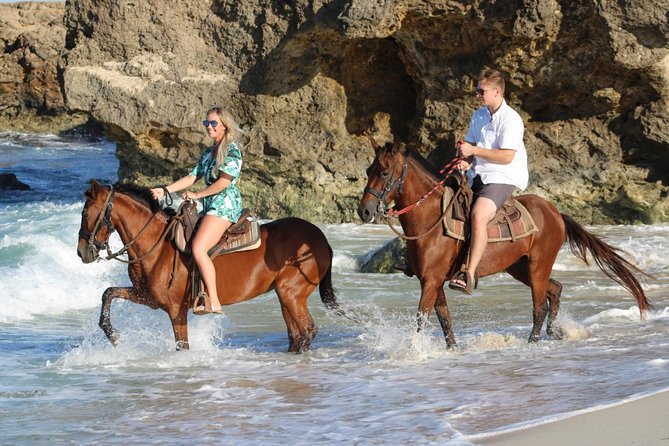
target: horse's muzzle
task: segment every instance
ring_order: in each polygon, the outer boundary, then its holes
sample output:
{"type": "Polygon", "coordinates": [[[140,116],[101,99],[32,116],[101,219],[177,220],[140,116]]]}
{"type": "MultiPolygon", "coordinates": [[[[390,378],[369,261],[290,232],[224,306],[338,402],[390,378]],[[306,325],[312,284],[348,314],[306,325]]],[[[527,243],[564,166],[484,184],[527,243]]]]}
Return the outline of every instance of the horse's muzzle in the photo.
{"type": "Polygon", "coordinates": [[[90,245],[84,240],[80,239],[77,250],[78,255],[82,260],[86,264],[94,262],[99,256],[99,251],[95,247],[90,245]]]}
{"type": "Polygon", "coordinates": [[[376,213],[376,206],[374,206],[374,203],[367,202],[366,204],[361,202],[358,208],[358,214],[361,219],[364,223],[370,223],[374,221],[376,213]]]}

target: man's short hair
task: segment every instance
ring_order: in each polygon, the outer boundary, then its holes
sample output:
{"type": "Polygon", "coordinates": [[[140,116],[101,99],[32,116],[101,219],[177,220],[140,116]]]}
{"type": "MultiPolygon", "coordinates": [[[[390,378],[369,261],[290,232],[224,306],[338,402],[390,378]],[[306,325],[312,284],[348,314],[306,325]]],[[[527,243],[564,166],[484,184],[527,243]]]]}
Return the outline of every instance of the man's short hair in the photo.
{"type": "Polygon", "coordinates": [[[483,69],[479,75],[479,81],[485,81],[490,84],[494,85],[501,90],[501,93],[504,94],[505,88],[505,81],[503,76],[501,72],[497,70],[493,69],[483,69]]]}

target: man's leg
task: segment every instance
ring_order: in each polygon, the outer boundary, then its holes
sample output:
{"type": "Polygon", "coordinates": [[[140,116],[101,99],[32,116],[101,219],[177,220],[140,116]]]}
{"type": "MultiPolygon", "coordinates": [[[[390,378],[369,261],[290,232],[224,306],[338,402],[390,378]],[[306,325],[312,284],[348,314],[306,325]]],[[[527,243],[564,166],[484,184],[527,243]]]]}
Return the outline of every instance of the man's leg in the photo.
{"type": "MultiPolygon", "coordinates": [[[[472,208],[470,219],[469,254],[466,267],[468,273],[472,280],[476,277],[476,270],[488,243],[487,224],[494,217],[497,207],[494,201],[485,197],[480,196],[476,198],[472,208]]],[[[464,291],[467,284],[462,276],[458,274],[455,279],[451,280],[449,287],[459,290],[464,291]]]]}
{"type": "Polygon", "coordinates": [[[494,217],[497,210],[497,206],[491,199],[484,197],[478,197],[473,206],[471,216],[471,226],[470,249],[469,259],[467,269],[471,276],[475,278],[476,270],[484,252],[488,242],[487,225],[490,220],[494,217]]]}

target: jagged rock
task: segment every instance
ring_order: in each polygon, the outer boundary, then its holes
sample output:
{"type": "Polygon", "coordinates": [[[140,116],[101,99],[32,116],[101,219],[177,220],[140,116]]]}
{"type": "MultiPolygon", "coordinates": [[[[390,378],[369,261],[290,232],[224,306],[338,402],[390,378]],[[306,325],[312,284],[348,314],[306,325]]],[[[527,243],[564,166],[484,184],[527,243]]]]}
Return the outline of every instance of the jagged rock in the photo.
{"type": "Polygon", "coordinates": [[[246,131],[245,164],[240,184],[246,203],[264,217],[296,215],[323,222],[351,221],[365,182],[364,170],[373,156],[366,139],[371,134],[381,141],[398,137],[439,165],[453,155],[455,141],[462,138],[475,105],[474,78],[483,66],[496,66],[508,76],[507,99],[524,117],[531,172],[529,193],[541,194],[583,223],[620,223],[669,221],[669,48],[665,3],[635,0],[567,3],[542,0],[483,2],[444,0],[330,0],[282,2],[216,0],[209,9],[197,2],[76,0],[66,3],[62,86],[67,110],[88,113],[117,141],[121,178],[147,184],[163,183],[184,174],[201,152],[205,138],[199,123],[205,110],[214,103],[228,104],[246,131]]]}
{"type": "Polygon", "coordinates": [[[0,44],[2,48],[0,55],[0,129],[30,132],[56,132],[71,129],[86,122],[89,116],[81,114],[69,114],[65,106],[57,71],[58,59],[64,47],[65,29],[63,23],[64,3],[40,3],[20,2],[15,4],[0,4],[0,44]]]}
{"type": "Polygon", "coordinates": [[[0,190],[31,190],[30,186],[18,180],[15,174],[11,173],[0,173],[0,190]]]}

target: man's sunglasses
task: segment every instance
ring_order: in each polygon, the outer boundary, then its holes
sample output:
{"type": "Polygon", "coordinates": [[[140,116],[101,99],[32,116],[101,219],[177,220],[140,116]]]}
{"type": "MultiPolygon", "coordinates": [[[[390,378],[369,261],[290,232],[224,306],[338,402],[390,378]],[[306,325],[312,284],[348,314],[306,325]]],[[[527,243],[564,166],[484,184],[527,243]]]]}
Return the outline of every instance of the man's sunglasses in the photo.
{"type": "Polygon", "coordinates": [[[212,128],[216,128],[218,124],[218,122],[214,120],[210,121],[209,120],[205,120],[204,119],[203,124],[205,127],[209,127],[211,125],[212,128]]]}

